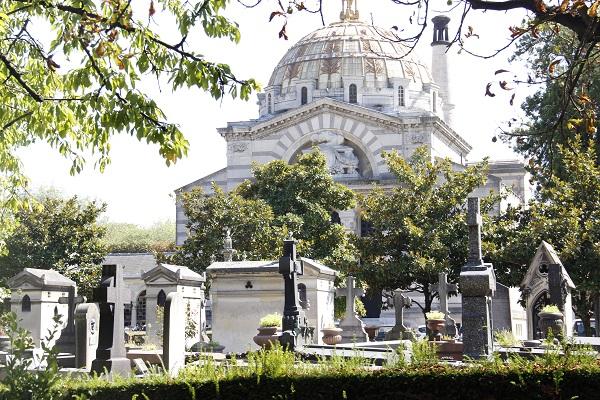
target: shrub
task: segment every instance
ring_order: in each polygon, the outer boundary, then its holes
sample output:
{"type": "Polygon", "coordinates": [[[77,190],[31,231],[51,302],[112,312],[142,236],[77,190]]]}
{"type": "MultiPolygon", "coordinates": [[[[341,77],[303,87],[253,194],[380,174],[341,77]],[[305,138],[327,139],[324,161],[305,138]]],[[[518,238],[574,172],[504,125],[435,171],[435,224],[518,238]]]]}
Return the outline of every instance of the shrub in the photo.
{"type": "Polygon", "coordinates": [[[282,321],[282,317],[281,315],[277,313],[272,313],[274,314],[269,314],[261,318],[259,322],[259,326],[262,327],[281,327],[282,321]]]}
{"type": "Polygon", "coordinates": [[[541,312],[546,313],[560,313],[560,309],[555,305],[547,305],[542,308],[541,312]]]}
{"type": "Polygon", "coordinates": [[[439,311],[430,311],[425,314],[427,320],[441,320],[445,319],[445,314],[439,311]]]}
{"type": "Polygon", "coordinates": [[[507,330],[500,330],[495,332],[494,333],[494,337],[496,342],[500,345],[504,347],[509,347],[516,346],[520,345],[520,340],[517,339],[511,331],[507,330]]]}

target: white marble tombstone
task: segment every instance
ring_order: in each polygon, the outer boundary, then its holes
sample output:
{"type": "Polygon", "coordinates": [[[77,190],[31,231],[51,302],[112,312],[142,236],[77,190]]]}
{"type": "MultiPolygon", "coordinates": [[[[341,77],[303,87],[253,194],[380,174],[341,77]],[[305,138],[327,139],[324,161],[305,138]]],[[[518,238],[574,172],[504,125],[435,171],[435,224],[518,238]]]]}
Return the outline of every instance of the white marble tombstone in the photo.
{"type": "MultiPolygon", "coordinates": [[[[243,352],[257,348],[252,339],[257,333],[260,318],[271,313],[283,314],[284,302],[284,281],[278,270],[278,261],[238,261],[236,262],[216,262],[207,268],[207,274],[212,279],[210,291],[212,302],[212,338],[225,347],[226,352],[243,352]]],[[[314,327],[314,343],[322,343],[322,328],[334,325],[334,282],[337,272],[313,260],[300,258],[304,265],[304,275],[298,277],[299,295],[299,302],[305,313],[309,326],[314,327]]]]}
{"type": "Polygon", "coordinates": [[[195,323],[196,331],[193,337],[185,338],[185,343],[188,348],[201,340],[202,329],[205,325],[205,311],[204,307],[205,301],[204,291],[205,277],[193,271],[186,267],[166,264],[159,264],[154,268],[141,274],[146,286],[146,300],[147,342],[158,345],[162,343],[160,337],[162,329],[162,321],[157,320],[157,307],[164,307],[168,294],[173,292],[180,293],[183,300],[182,311],[184,317],[189,316],[195,323]]]}
{"type": "Polygon", "coordinates": [[[89,371],[91,367],[92,362],[96,356],[96,352],[98,345],[99,330],[100,312],[97,304],[93,303],[84,303],[77,306],[75,312],[75,368],[83,368],[89,371]]]}
{"type": "Polygon", "coordinates": [[[537,331],[538,314],[540,310],[546,303],[550,304],[550,291],[548,275],[549,266],[553,264],[560,266],[560,273],[562,281],[561,286],[562,295],[561,304],[556,304],[563,312],[566,337],[573,336],[573,317],[571,291],[575,286],[561,262],[555,250],[549,243],[542,241],[533,258],[526,274],[521,283],[521,291],[526,304],[527,322],[527,335],[529,339],[535,339],[537,331]]]}
{"type": "Polygon", "coordinates": [[[40,347],[42,342],[51,330],[58,329],[57,334],[52,342],[46,344],[53,345],[60,335],[61,330],[66,326],[68,318],[68,304],[60,304],[59,299],[68,295],[69,288],[76,286],[75,282],[53,270],[48,270],[29,268],[25,268],[7,282],[11,292],[11,311],[16,314],[21,327],[29,331],[36,347],[40,347]],[[53,320],[56,314],[61,316],[61,323],[57,328],[53,320]]]}
{"type": "Polygon", "coordinates": [[[164,366],[173,377],[185,366],[185,327],[186,323],[185,312],[185,302],[181,294],[177,292],[170,292],[167,296],[164,308],[163,341],[163,358],[164,366]]]}

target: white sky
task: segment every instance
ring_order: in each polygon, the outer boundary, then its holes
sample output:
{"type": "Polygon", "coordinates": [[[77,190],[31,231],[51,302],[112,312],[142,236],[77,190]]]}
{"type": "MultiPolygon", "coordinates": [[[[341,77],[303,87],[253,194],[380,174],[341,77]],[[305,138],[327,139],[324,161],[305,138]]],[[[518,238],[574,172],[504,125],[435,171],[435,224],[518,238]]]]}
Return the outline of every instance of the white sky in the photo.
{"type": "MultiPolygon", "coordinates": [[[[199,90],[181,90],[173,94],[165,84],[160,92],[155,81],[150,80],[144,83],[166,113],[170,121],[179,124],[191,145],[188,157],[179,161],[175,166],[167,167],[154,146],[142,143],[126,135],[117,136],[111,140],[111,163],[102,175],[90,165],[80,174],[74,177],[69,175],[70,164],[43,142],[28,147],[21,152],[26,174],[30,177],[33,188],[53,186],[66,194],[98,199],[108,203],[107,218],[112,221],[148,225],[155,221],[174,218],[175,210],[172,190],[226,166],[226,145],[215,129],[226,126],[227,121],[238,121],[257,117],[258,111],[255,96],[247,102],[227,98],[220,103],[199,90]]],[[[494,70],[508,67],[509,50],[492,59],[484,60],[463,53],[457,55],[458,47],[449,50],[453,97],[455,105],[454,128],[474,147],[468,161],[475,161],[487,156],[494,160],[517,158],[507,146],[499,142],[494,144],[491,139],[497,132],[497,127],[517,112],[519,105],[529,90],[518,90],[514,107],[509,106],[509,92],[503,92],[495,85],[496,98],[484,97],[486,83],[495,79],[494,70]]],[[[288,24],[289,41],[276,38],[282,21],[268,22],[269,13],[275,9],[275,0],[263,0],[264,4],[253,9],[245,9],[234,1],[229,6],[227,15],[240,24],[242,39],[238,46],[224,40],[206,39],[200,36],[192,38],[195,49],[214,61],[229,63],[239,78],[254,77],[265,87],[273,69],[289,47],[305,35],[322,26],[319,17],[305,14],[292,17],[288,24]]],[[[521,21],[522,15],[489,12],[485,14],[472,12],[468,25],[472,25],[481,38],[469,40],[473,49],[488,54],[507,43],[509,36],[509,26],[521,21]]],[[[408,26],[409,12],[388,0],[359,0],[361,19],[368,21],[373,18],[375,25],[385,28],[408,26]]],[[[336,22],[342,5],[340,0],[324,1],[326,23],[336,22]]],[[[432,35],[429,28],[419,46],[418,56],[427,64],[431,63],[430,44],[432,35]]],[[[158,31],[167,25],[157,9],[156,23],[158,31]]],[[[439,5],[432,1],[434,10],[447,9],[446,0],[437,0],[439,5]]],[[[450,35],[458,23],[458,15],[451,15],[450,35]]]]}

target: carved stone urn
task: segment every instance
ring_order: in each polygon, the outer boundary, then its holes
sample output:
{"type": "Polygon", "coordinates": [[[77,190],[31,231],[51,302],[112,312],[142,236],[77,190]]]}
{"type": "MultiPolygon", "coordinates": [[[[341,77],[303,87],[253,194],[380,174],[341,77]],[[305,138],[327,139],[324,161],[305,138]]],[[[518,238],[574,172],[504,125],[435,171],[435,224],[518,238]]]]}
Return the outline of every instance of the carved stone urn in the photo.
{"type": "Polygon", "coordinates": [[[268,326],[266,327],[259,327],[258,330],[259,333],[253,337],[253,341],[259,346],[265,349],[265,350],[269,350],[274,344],[279,342],[278,326],[268,326]]]}
{"type": "Polygon", "coordinates": [[[445,320],[443,319],[428,319],[427,321],[426,319],[427,328],[428,328],[430,332],[429,339],[431,341],[440,341],[442,337],[441,331],[442,332],[445,326],[445,320]]]}
{"type": "Polygon", "coordinates": [[[341,328],[331,327],[327,327],[329,328],[324,328],[322,329],[323,335],[322,339],[325,344],[330,345],[336,345],[340,343],[342,339],[341,332],[342,334],[342,330],[341,328]]]}
{"type": "Polygon", "coordinates": [[[564,334],[564,325],[563,314],[560,312],[543,312],[538,313],[539,321],[539,328],[541,332],[542,337],[546,338],[548,334],[548,330],[551,331],[555,338],[561,338],[564,334]]]}

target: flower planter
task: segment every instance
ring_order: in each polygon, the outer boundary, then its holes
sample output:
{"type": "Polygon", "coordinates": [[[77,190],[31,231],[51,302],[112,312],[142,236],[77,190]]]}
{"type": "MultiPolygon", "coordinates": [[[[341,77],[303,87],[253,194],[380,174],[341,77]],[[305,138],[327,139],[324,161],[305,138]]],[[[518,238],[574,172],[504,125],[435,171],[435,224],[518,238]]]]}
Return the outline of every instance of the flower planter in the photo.
{"type": "Polygon", "coordinates": [[[548,330],[552,330],[551,331],[555,338],[561,338],[564,334],[564,327],[563,314],[560,312],[538,312],[539,320],[539,328],[541,332],[543,338],[547,338],[548,330]]]}
{"type": "Polygon", "coordinates": [[[324,328],[322,329],[323,335],[322,339],[325,344],[330,345],[335,345],[340,343],[342,339],[341,332],[342,334],[342,329],[340,328],[330,327],[332,328],[324,328]]]}
{"type": "Polygon", "coordinates": [[[443,319],[429,319],[426,321],[427,327],[430,331],[429,340],[432,341],[440,341],[442,337],[441,331],[443,331],[445,326],[445,320],[443,319]]]}
{"type": "Polygon", "coordinates": [[[259,346],[267,350],[271,348],[274,344],[279,342],[278,327],[274,326],[275,327],[262,327],[258,328],[259,334],[253,337],[253,341],[259,346]]]}
{"type": "Polygon", "coordinates": [[[370,341],[374,341],[375,338],[380,327],[378,326],[365,326],[365,332],[367,333],[369,340],[370,341]]]}

